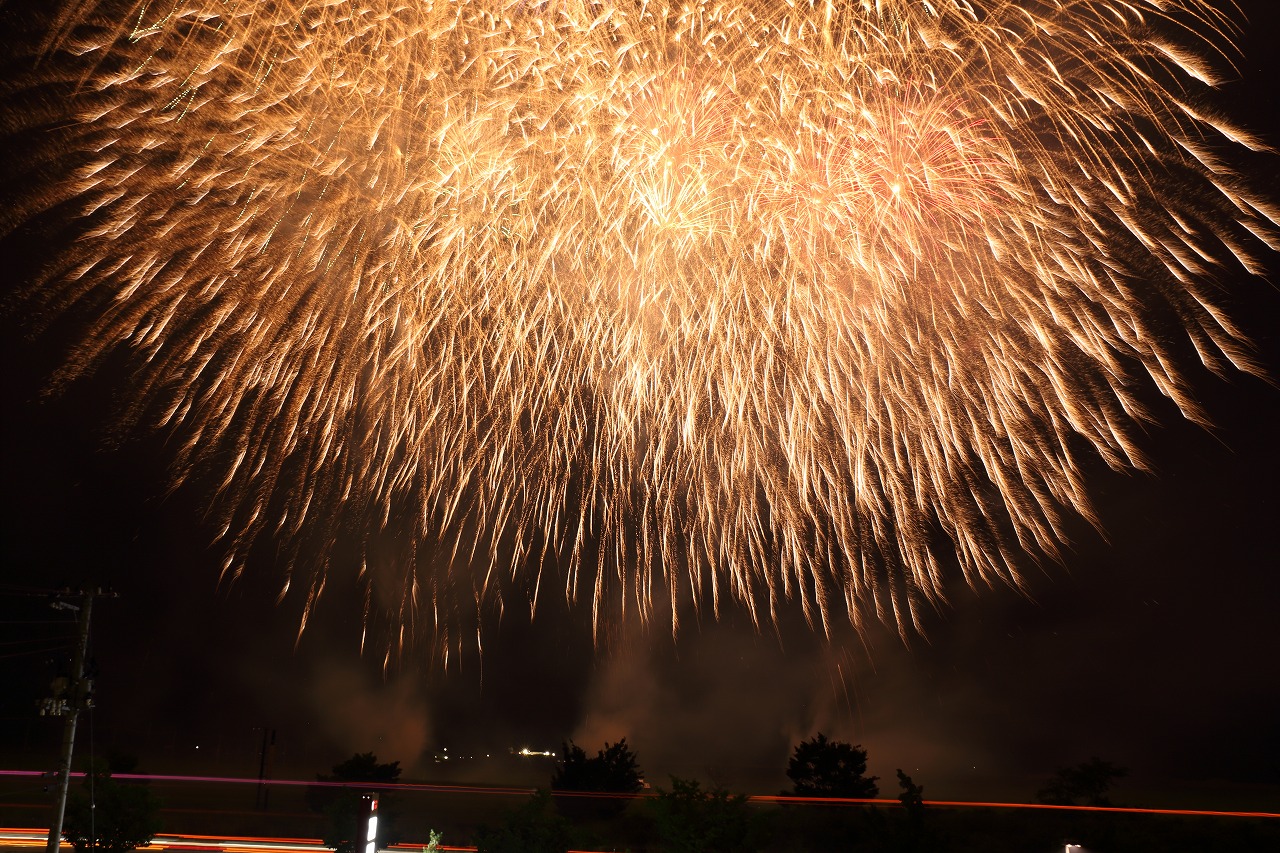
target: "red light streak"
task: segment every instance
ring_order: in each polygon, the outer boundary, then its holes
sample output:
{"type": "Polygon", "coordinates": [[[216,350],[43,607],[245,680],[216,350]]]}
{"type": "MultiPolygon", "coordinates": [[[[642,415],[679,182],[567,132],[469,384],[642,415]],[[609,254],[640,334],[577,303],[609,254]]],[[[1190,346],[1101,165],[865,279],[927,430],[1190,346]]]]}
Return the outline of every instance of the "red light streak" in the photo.
{"type": "MultiPolygon", "coordinates": [[[[491,795],[510,796],[529,796],[535,793],[533,788],[475,786],[426,783],[363,783],[321,782],[305,780],[261,780],[255,778],[143,774],[116,774],[116,778],[164,782],[195,782],[289,786],[322,786],[491,795]]],[[[1186,816],[1258,818],[1280,819],[1280,812],[1085,806],[975,801],[925,800],[925,806],[937,808],[1023,809],[1186,816]]],[[[750,803],[840,806],[865,805],[880,807],[900,807],[898,799],[804,797],[781,795],[752,795],[747,798],[750,803]]],[[[619,793],[576,791],[552,791],[554,797],[626,799],[644,799],[656,797],[654,793],[619,793]]],[[[40,771],[0,770],[0,776],[38,777],[42,775],[40,771]]],[[[199,838],[203,836],[184,836],[188,838],[199,838]]]]}
{"type": "MultiPolygon", "coordinates": [[[[925,806],[939,808],[990,808],[1048,810],[1166,815],[1225,817],[1279,818],[1280,813],[1245,811],[1234,811],[1129,807],[1108,807],[1081,805],[1056,805],[1033,803],[925,800],[925,806]]],[[[781,795],[753,795],[747,801],[757,803],[813,805],[869,805],[881,807],[898,807],[901,803],[896,799],[800,797],[781,795]]]]}
{"type": "Polygon", "coordinates": [[[1153,808],[1058,805],[1027,803],[997,803],[950,801],[926,801],[925,805],[945,808],[954,807],[1007,808],[1074,811],[1141,814],[1224,817],[1280,818],[1280,813],[1241,811],[1228,811],[1185,809],[1163,809],[1153,808]]]}

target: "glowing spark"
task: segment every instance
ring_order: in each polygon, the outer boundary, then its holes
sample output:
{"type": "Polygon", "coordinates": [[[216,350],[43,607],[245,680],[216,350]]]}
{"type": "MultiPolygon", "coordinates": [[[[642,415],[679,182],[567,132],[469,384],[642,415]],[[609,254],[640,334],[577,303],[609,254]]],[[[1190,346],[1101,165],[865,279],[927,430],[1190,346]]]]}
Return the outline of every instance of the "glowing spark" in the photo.
{"type": "Polygon", "coordinates": [[[589,596],[598,621],[633,608],[645,619],[675,618],[681,599],[718,608],[727,596],[764,617],[797,599],[815,625],[880,618],[908,631],[941,598],[951,555],[970,584],[1019,583],[1018,565],[1060,551],[1065,514],[1092,519],[1081,460],[1095,452],[1117,469],[1145,465],[1136,441],[1150,383],[1194,420],[1204,421],[1178,365],[1186,356],[1155,319],[1172,313],[1209,369],[1258,371],[1214,296],[1214,269],[1258,268],[1277,240],[1273,209],[1219,162],[1225,147],[1259,142],[1193,102],[1217,77],[1184,22],[1220,40],[1227,20],[1195,0],[879,0],[875,2],[575,0],[185,2],[70,3],[50,31],[51,54],[5,86],[10,100],[49,91],[58,99],[20,122],[47,133],[56,181],[23,197],[4,227],[73,213],[79,239],[61,250],[23,304],[33,312],[73,304],[93,313],[65,375],[88,375],[123,348],[137,365],[133,415],[178,436],[177,478],[216,472],[218,524],[234,573],[257,538],[273,536],[310,568],[308,615],[330,571],[349,561],[377,590],[364,606],[392,613],[397,645],[421,632],[457,644],[453,623],[475,607],[552,576],[569,599],[589,596]]]}

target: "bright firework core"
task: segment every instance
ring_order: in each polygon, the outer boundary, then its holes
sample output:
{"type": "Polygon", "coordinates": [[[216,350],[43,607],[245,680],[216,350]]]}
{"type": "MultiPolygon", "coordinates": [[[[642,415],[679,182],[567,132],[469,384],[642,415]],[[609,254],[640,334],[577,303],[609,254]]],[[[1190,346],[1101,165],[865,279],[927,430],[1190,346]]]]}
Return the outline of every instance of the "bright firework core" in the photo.
{"type": "MultiPolygon", "coordinates": [[[[1275,212],[1228,171],[1222,152],[1254,141],[1201,106],[1215,75],[1196,55],[1226,41],[1227,19],[1195,0],[934,0],[686,2],[575,0],[194,2],[91,3],[57,21],[51,53],[10,91],[50,89],[67,115],[35,114],[71,153],[60,182],[23,201],[27,217],[77,217],[82,234],[27,296],[31,309],[73,305],[94,317],[66,371],[85,376],[122,348],[133,355],[137,378],[132,415],[177,436],[176,476],[214,475],[228,571],[236,574],[251,545],[267,535],[296,555],[342,554],[370,580],[366,610],[455,647],[478,605],[555,590],[591,602],[598,625],[629,613],[676,624],[680,606],[736,599],[758,620],[797,600],[815,626],[878,619],[908,630],[938,602],[953,564],[971,584],[1019,581],[1018,566],[1058,552],[1069,516],[1092,518],[1081,466],[1096,453],[1117,470],[1144,465],[1135,441],[1151,387],[1203,422],[1178,365],[1198,360],[1217,373],[1258,369],[1215,301],[1214,271],[1254,270],[1276,241],[1275,212]]],[[[339,559],[291,559],[308,589],[308,613],[339,559]]]]}

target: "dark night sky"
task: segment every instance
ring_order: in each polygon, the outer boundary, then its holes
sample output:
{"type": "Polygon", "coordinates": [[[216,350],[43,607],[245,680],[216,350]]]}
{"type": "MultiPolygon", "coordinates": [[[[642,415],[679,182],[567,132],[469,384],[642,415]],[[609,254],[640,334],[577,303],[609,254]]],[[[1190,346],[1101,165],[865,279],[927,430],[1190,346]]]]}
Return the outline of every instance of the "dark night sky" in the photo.
{"type": "MultiPolygon", "coordinates": [[[[908,649],[888,630],[829,646],[798,627],[757,635],[740,614],[688,624],[675,645],[662,631],[621,635],[609,650],[592,651],[588,615],[547,600],[534,623],[512,614],[486,636],[484,658],[445,675],[410,656],[383,676],[380,656],[358,653],[360,610],[335,589],[295,647],[300,600],[275,605],[276,580],[263,557],[236,586],[217,587],[218,553],[202,546],[212,533],[199,520],[199,489],[164,490],[166,449],[157,437],[111,442],[109,413],[128,385],[108,374],[50,401],[38,395],[58,357],[58,340],[25,337],[22,316],[4,315],[3,528],[0,579],[0,726],[0,767],[52,767],[55,724],[30,712],[50,673],[41,656],[8,656],[37,632],[70,633],[69,626],[14,626],[15,620],[60,618],[40,599],[12,593],[87,580],[110,583],[124,597],[99,605],[93,638],[100,674],[94,729],[97,743],[142,755],[144,769],[255,773],[257,725],[278,729],[283,768],[309,775],[358,750],[401,761],[418,777],[435,772],[428,756],[442,745],[551,748],[571,735],[590,748],[625,734],[657,781],[672,771],[766,794],[781,787],[789,745],[819,729],[869,748],[871,771],[889,779],[902,766],[939,798],[1030,797],[1056,766],[1100,756],[1132,768],[1117,798],[1152,805],[1280,807],[1280,546],[1280,441],[1280,390],[1252,377],[1199,378],[1195,387],[1218,426],[1209,433],[1179,419],[1166,403],[1145,444],[1156,472],[1120,476],[1097,464],[1089,479],[1107,537],[1079,528],[1067,565],[1028,571],[1028,597],[1006,590],[953,590],[952,603],[908,649]]],[[[1280,12],[1270,0],[1249,0],[1240,80],[1223,90],[1228,110],[1280,146],[1275,91],[1280,12]]],[[[1280,374],[1280,265],[1273,257],[1271,281],[1229,281],[1229,308],[1251,333],[1273,377],[1280,374]]],[[[11,239],[0,243],[0,269],[7,280],[38,252],[11,239]]],[[[1280,187],[1278,158],[1253,163],[1254,180],[1280,187]]]]}

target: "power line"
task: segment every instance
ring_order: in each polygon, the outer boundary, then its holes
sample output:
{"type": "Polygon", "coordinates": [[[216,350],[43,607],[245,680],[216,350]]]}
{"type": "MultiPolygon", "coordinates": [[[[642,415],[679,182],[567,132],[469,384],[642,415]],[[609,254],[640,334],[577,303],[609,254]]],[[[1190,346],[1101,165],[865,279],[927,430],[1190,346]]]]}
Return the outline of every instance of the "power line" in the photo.
{"type": "Polygon", "coordinates": [[[51,620],[0,620],[0,626],[7,625],[38,625],[51,624],[66,625],[68,620],[62,619],[53,619],[51,620]]]}
{"type": "Polygon", "coordinates": [[[25,597],[50,597],[58,595],[75,594],[68,587],[56,588],[48,588],[11,584],[0,584],[0,595],[5,595],[25,597]]]}
{"type": "Polygon", "coordinates": [[[70,643],[64,643],[59,645],[23,651],[0,654],[0,659],[10,659],[47,654],[53,652],[64,652],[70,647],[70,643]]]}

